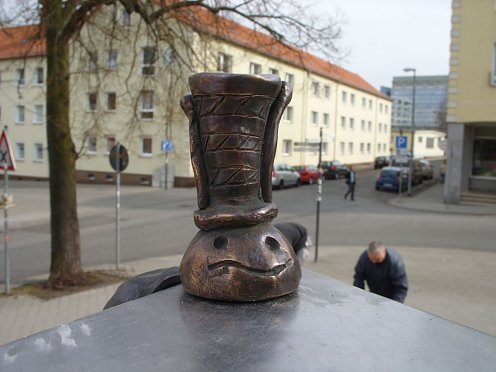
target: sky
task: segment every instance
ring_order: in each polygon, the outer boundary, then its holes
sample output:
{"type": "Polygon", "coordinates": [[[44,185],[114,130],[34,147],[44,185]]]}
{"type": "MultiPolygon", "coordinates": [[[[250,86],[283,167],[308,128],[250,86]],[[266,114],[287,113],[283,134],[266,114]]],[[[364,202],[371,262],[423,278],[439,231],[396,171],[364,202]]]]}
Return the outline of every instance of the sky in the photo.
{"type": "Polygon", "coordinates": [[[341,40],[338,44],[347,54],[343,60],[336,60],[340,66],[361,76],[375,87],[391,86],[393,76],[409,76],[402,70],[406,67],[416,68],[417,75],[447,75],[449,71],[449,57],[451,0],[297,0],[301,3],[309,4],[309,11],[322,17],[331,17],[337,13],[345,20],[342,26],[343,34],[341,40]]]}

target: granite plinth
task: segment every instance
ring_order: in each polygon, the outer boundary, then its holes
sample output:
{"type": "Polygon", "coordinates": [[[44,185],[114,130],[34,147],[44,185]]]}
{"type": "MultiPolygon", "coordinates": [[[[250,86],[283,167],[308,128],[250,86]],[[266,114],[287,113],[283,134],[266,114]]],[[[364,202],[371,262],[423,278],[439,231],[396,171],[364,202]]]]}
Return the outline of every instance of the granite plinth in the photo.
{"type": "Polygon", "coordinates": [[[180,285],[160,292],[10,343],[0,347],[0,371],[144,371],[159,370],[182,371],[292,371],[296,370],[331,371],[493,371],[496,364],[496,338],[489,335],[355,288],[304,269],[300,287],[295,294],[257,303],[227,303],[205,300],[186,294],[180,285]]]}

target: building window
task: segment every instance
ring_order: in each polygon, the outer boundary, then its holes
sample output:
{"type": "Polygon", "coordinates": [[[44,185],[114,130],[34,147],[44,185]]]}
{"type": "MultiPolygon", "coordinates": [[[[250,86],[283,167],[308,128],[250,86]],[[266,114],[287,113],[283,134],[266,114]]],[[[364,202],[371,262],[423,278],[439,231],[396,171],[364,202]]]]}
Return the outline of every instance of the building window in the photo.
{"type": "Polygon", "coordinates": [[[312,95],[318,97],[320,93],[320,87],[319,83],[314,81],[314,82],[311,83],[311,89],[312,95]]]}
{"type": "Polygon", "coordinates": [[[379,103],[379,112],[381,112],[382,114],[383,108],[383,104],[381,103],[379,103]]]}
{"type": "Polygon", "coordinates": [[[106,110],[109,111],[115,111],[116,109],[116,93],[114,92],[110,92],[106,93],[106,110]]]}
{"type": "Polygon", "coordinates": [[[371,132],[372,130],[372,125],[371,121],[368,121],[368,131],[371,132]]]}
{"type": "Polygon", "coordinates": [[[354,118],[350,118],[349,121],[350,130],[352,130],[353,132],[354,128],[354,118]]]}
{"type": "Polygon", "coordinates": [[[284,119],[289,122],[293,122],[293,108],[292,106],[288,106],[286,109],[284,119]]]}
{"type": "Polygon", "coordinates": [[[384,105],[386,115],[387,113],[388,115],[388,112],[389,110],[387,105],[384,105]]]}
{"type": "Polygon", "coordinates": [[[363,142],[361,142],[360,145],[360,153],[363,154],[364,154],[364,151],[365,147],[363,142]]]}
{"type": "Polygon", "coordinates": [[[372,100],[369,100],[369,109],[372,109],[373,107],[373,105],[372,100]]]}
{"type": "Polygon", "coordinates": [[[95,154],[97,151],[97,137],[95,136],[88,136],[86,140],[86,152],[89,154],[95,154]]]}
{"type": "Polygon", "coordinates": [[[345,142],[340,142],[339,145],[340,155],[345,155],[345,142]]]}
{"type": "Polygon", "coordinates": [[[314,111],[312,111],[311,114],[311,124],[315,126],[318,124],[318,112],[314,111]]]}
{"type": "Polygon", "coordinates": [[[122,26],[127,28],[131,26],[131,15],[128,11],[124,9],[122,12],[122,19],[121,17],[122,26]]]}
{"type": "Polygon", "coordinates": [[[16,123],[24,123],[25,121],[25,107],[22,105],[17,105],[16,108],[16,123]]]}
{"type": "Polygon", "coordinates": [[[377,145],[377,151],[380,152],[381,150],[380,151],[381,147],[379,143],[377,145]]]}
{"type": "Polygon", "coordinates": [[[474,176],[491,177],[496,178],[496,138],[487,137],[485,138],[475,138],[473,144],[474,144],[473,151],[473,156],[472,175],[474,176]]]}
{"type": "Polygon", "coordinates": [[[324,94],[325,98],[330,98],[331,93],[330,88],[330,86],[329,85],[325,85],[324,88],[324,94]]]}
{"type": "Polygon", "coordinates": [[[141,139],[141,155],[147,156],[151,156],[152,154],[152,138],[146,137],[145,137],[141,139]]]}
{"type": "Polygon", "coordinates": [[[142,91],[141,94],[141,118],[144,119],[153,119],[154,115],[154,96],[153,91],[142,91]]]}
{"type": "Polygon", "coordinates": [[[350,94],[350,103],[353,105],[355,105],[355,94],[351,93],[353,94],[350,94]]]}
{"type": "Polygon", "coordinates": [[[365,120],[361,120],[361,131],[365,131],[365,120]]]}
{"type": "Polygon", "coordinates": [[[33,123],[38,124],[42,124],[44,120],[43,115],[44,117],[43,109],[43,105],[36,105],[34,106],[33,119],[33,123]]]}
{"type": "Polygon", "coordinates": [[[110,153],[110,152],[115,145],[116,145],[116,141],[115,136],[111,135],[107,135],[106,137],[105,135],[106,143],[106,150],[107,154],[110,153]]]}
{"type": "Polygon", "coordinates": [[[422,143],[423,142],[423,138],[424,137],[420,136],[418,138],[418,143],[422,143]]]}
{"type": "Polygon", "coordinates": [[[371,144],[369,143],[367,143],[367,154],[370,154],[371,152],[371,144]]]}
{"type": "Polygon", "coordinates": [[[35,70],[35,84],[38,85],[43,85],[44,83],[44,68],[42,67],[37,67],[35,70]]]}
{"type": "Polygon", "coordinates": [[[427,137],[426,140],[426,148],[429,149],[433,149],[434,147],[434,138],[430,137],[427,137]]]}
{"type": "Polygon", "coordinates": [[[222,53],[218,53],[217,67],[217,71],[230,73],[231,71],[232,73],[232,57],[233,56],[222,53]]]}
{"type": "Polygon", "coordinates": [[[348,145],[348,153],[351,155],[353,155],[353,144],[354,146],[353,142],[349,142],[348,145]]]}
{"type": "Polygon", "coordinates": [[[343,116],[341,116],[341,129],[345,130],[346,128],[346,118],[343,116]]]}
{"type": "Polygon", "coordinates": [[[285,76],[285,81],[292,86],[294,86],[294,75],[289,73],[286,73],[285,76]]]}
{"type": "Polygon", "coordinates": [[[282,147],[282,154],[285,155],[291,155],[292,151],[292,141],[290,140],[283,140],[282,147]]]}
{"type": "Polygon", "coordinates": [[[273,68],[269,68],[269,74],[279,75],[279,71],[277,69],[273,68]]]}
{"type": "Polygon", "coordinates": [[[329,124],[329,115],[328,113],[324,113],[323,116],[323,125],[327,127],[329,124]]]}
{"type": "Polygon", "coordinates": [[[327,155],[328,151],[328,143],[326,142],[322,142],[322,153],[323,155],[327,155]]]}
{"type": "Polygon", "coordinates": [[[342,94],[342,102],[345,103],[347,102],[347,92],[343,91],[342,94]]]}
{"type": "Polygon", "coordinates": [[[23,68],[21,68],[16,70],[16,80],[18,85],[24,85],[25,83],[25,69],[23,68]]]}
{"type": "Polygon", "coordinates": [[[90,71],[96,71],[96,70],[98,66],[98,52],[96,51],[89,51],[88,54],[87,69],[90,71]]]}
{"type": "Polygon", "coordinates": [[[366,106],[366,98],[364,97],[362,97],[362,107],[365,108],[366,106]]]}
{"type": "Polygon", "coordinates": [[[110,49],[108,52],[107,68],[113,70],[117,69],[118,61],[118,51],[114,49],[110,49]]]}
{"type": "Polygon", "coordinates": [[[97,108],[97,93],[95,92],[91,92],[90,94],[89,92],[87,96],[88,100],[88,110],[91,111],[95,111],[97,108]]]}
{"type": "Polygon", "coordinates": [[[155,74],[155,65],[157,58],[157,52],[155,47],[151,46],[147,46],[142,48],[142,63],[141,72],[143,76],[150,76],[155,74]]]}
{"type": "Polygon", "coordinates": [[[40,143],[35,143],[34,146],[34,160],[37,161],[42,161],[43,159],[43,145],[40,143]]]}
{"type": "Polygon", "coordinates": [[[381,132],[382,132],[382,123],[379,123],[378,126],[378,131],[381,132]]]}
{"type": "Polygon", "coordinates": [[[386,124],[384,124],[384,132],[387,133],[388,131],[388,125],[386,124]]]}
{"type": "Polygon", "coordinates": [[[383,152],[385,153],[386,152],[386,148],[387,144],[385,142],[383,145],[383,152]]]}
{"type": "Polygon", "coordinates": [[[260,64],[252,62],[250,62],[249,73],[251,74],[258,75],[262,74],[262,67],[260,64]]]}
{"type": "Polygon", "coordinates": [[[25,147],[24,143],[16,143],[16,160],[24,160],[25,158],[25,147]]]}

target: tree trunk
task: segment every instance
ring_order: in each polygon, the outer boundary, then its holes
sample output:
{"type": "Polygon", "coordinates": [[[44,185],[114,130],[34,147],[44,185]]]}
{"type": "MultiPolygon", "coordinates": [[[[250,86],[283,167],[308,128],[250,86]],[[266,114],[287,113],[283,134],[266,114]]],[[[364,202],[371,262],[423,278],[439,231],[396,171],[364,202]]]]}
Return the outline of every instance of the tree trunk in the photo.
{"type": "Polygon", "coordinates": [[[75,147],[71,137],[69,116],[70,108],[70,78],[69,39],[63,36],[61,31],[64,23],[64,16],[60,0],[58,1],[46,1],[43,23],[46,32],[47,72],[47,133],[49,164],[50,203],[51,209],[51,262],[49,284],[60,286],[71,282],[71,278],[82,272],[80,253],[80,240],[77,210],[75,169],[76,154],[75,147]]]}

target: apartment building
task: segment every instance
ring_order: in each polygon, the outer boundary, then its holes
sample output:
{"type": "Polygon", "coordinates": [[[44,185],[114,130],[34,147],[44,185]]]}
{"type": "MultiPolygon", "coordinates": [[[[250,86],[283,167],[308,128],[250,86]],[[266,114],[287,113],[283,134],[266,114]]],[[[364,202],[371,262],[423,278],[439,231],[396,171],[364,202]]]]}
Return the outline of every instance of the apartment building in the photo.
{"type": "Polygon", "coordinates": [[[456,204],[472,198],[474,193],[496,194],[496,24],[496,2],[492,0],[480,0],[475,2],[468,0],[452,0],[450,67],[447,110],[448,132],[448,146],[447,169],[444,196],[446,202],[456,204]]]}
{"type": "MultiPolygon", "coordinates": [[[[376,156],[390,154],[391,100],[359,76],[311,54],[282,44],[269,36],[252,30],[230,20],[214,18],[208,13],[201,14],[201,22],[177,21],[176,27],[181,27],[182,42],[171,40],[154,43],[146,35],[146,28],[137,16],[121,10],[110,15],[103,10],[83,30],[72,46],[71,75],[71,121],[72,135],[80,155],[77,165],[77,177],[80,182],[114,182],[114,175],[108,160],[109,151],[117,141],[129,150],[130,164],[122,176],[123,183],[138,183],[161,186],[166,182],[177,186],[192,185],[193,179],[189,150],[188,120],[179,107],[179,98],[188,93],[187,78],[190,74],[205,71],[218,71],[252,74],[276,73],[293,86],[293,98],[280,122],[276,161],[292,164],[318,164],[318,152],[300,151],[298,144],[319,142],[320,127],[323,134],[323,160],[337,159],[350,164],[372,162],[376,156]],[[112,27],[115,37],[109,38],[99,34],[111,16],[117,21],[112,27]],[[193,58],[189,55],[187,45],[192,45],[195,51],[193,58]]],[[[44,40],[38,38],[38,28],[33,26],[0,30],[0,71],[2,82],[0,89],[1,124],[7,125],[18,167],[16,177],[48,178],[46,150],[45,93],[46,66],[44,40]]]]}

